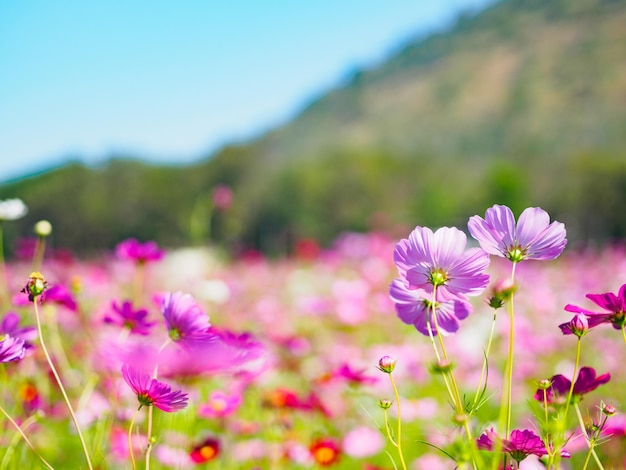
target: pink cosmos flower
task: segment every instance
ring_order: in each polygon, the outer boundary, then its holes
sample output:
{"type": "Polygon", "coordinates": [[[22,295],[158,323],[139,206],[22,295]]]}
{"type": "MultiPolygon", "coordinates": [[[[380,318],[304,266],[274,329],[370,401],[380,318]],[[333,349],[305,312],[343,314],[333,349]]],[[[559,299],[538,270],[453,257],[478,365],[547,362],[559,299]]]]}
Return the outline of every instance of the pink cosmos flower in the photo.
{"type": "Polygon", "coordinates": [[[228,416],[236,411],[240,406],[242,402],[242,397],[240,393],[227,394],[221,391],[215,391],[210,394],[206,403],[200,405],[198,409],[198,414],[203,417],[210,418],[222,418],[228,416]]]}
{"type": "Polygon", "coordinates": [[[433,233],[429,228],[417,226],[411,233],[407,239],[403,239],[395,245],[394,260],[399,272],[400,276],[408,289],[421,289],[432,295],[433,288],[437,287],[437,301],[465,300],[465,296],[479,295],[488,284],[489,276],[484,272],[489,264],[489,255],[479,248],[465,249],[467,240],[465,234],[456,228],[442,227],[433,233]]]}
{"type": "MultiPolygon", "coordinates": [[[[596,371],[590,367],[582,367],[574,384],[572,400],[577,401],[581,399],[583,395],[589,393],[597,388],[601,385],[607,383],[611,377],[609,373],[596,377],[596,371]]],[[[550,379],[551,385],[548,389],[538,389],[534,397],[537,401],[544,402],[544,398],[549,403],[558,403],[560,397],[563,402],[568,395],[571,387],[571,381],[559,373],[550,379]]]]}
{"type": "Polygon", "coordinates": [[[150,334],[150,328],[156,324],[147,320],[148,312],[146,309],[133,309],[132,302],[126,301],[121,304],[113,301],[111,305],[113,312],[104,316],[104,321],[105,323],[119,326],[123,328],[128,328],[131,333],[139,334],[144,336],[150,334]]]}
{"type": "Polygon", "coordinates": [[[133,238],[130,238],[119,243],[116,247],[116,256],[120,259],[134,261],[138,263],[144,263],[157,261],[163,258],[164,253],[154,241],[149,241],[144,244],[133,238]]]}
{"type": "Polygon", "coordinates": [[[506,206],[494,205],[485,212],[485,220],[479,216],[474,216],[469,219],[468,228],[471,234],[485,251],[490,254],[507,258],[516,263],[525,259],[544,260],[554,259],[561,254],[567,242],[565,229],[563,224],[555,221],[551,223],[548,213],[541,209],[534,207],[525,209],[519,217],[517,225],[511,209],[506,206]]]}
{"type": "Polygon", "coordinates": [[[622,329],[626,324],[626,283],[620,287],[617,295],[612,293],[596,294],[587,294],[586,297],[600,307],[609,312],[595,312],[573,305],[569,304],[564,307],[566,311],[584,314],[587,319],[589,329],[601,324],[606,323],[612,324],[615,329],[622,329]]]}
{"type": "MultiPolygon", "coordinates": [[[[509,454],[515,460],[519,463],[530,455],[535,455],[541,457],[548,454],[546,447],[540,437],[535,434],[532,430],[513,430],[510,435],[510,439],[501,439],[501,451],[509,454]]],[[[496,446],[496,442],[500,439],[492,428],[484,432],[477,440],[477,445],[479,449],[492,451],[496,446]]],[[[561,456],[566,457],[571,457],[567,451],[561,450],[561,456]]]]}
{"type": "Polygon", "coordinates": [[[5,334],[4,338],[0,343],[0,363],[10,362],[17,361],[23,358],[25,353],[24,340],[10,336],[9,334],[5,334]]]}
{"type": "Polygon", "coordinates": [[[131,368],[127,363],[122,366],[122,374],[124,379],[131,388],[137,394],[137,398],[141,406],[154,406],[166,412],[171,412],[180,410],[187,407],[188,395],[180,391],[172,391],[170,386],[150,377],[148,373],[131,368]]]}
{"type": "MultiPolygon", "coordinates": [[[[390,286],[390,296],[394,303],[397,315],[404,323],[414,325],[417,330],[424,335],[429,336],[429,327],[433,337],[438,334],[432,319],[432,306],[430,297],[427,292],[421,289],[409,290],[400,279],[395,279],[390,286]]],[[[465,301],[456,299],[445,302],[437,302],[435,306],[435,312],[439,329],[443,335],[453,334],[457,332],[460,325],[460,321],[468,317],[472,310],[471,304],[465,301]]]]}

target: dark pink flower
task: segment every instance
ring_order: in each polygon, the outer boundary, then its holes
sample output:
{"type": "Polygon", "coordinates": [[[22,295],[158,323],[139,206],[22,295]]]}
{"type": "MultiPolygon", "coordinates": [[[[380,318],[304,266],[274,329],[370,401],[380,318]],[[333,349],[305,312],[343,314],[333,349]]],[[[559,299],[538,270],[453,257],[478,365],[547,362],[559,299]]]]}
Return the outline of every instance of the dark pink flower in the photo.
{"type": "Polygon", "coordinates": [[[526,259],[543,260],[550,260],[560,256],[567,242],[564,224],[555,221],[551,223],[548,213],[541,209],[536,207],[524,209],[516,224],[512,210],[506,206],[494,205],[485,212],[485,220],[479,216],[474,216],[469,219],[468,228],[471,234],[480,244],[487,253],[507,258],[514,262],[518,262],[526,259]]]}
{"type": "Polygon", "coordinates": [[[443,227],[434,232],[428,228],[418,226],[410,234],[408,238],[400,240],[396,245],[394,253],[394,260],[402,280],[408,289],[421,289],[430,294],[437,288],[437,301],[460,300],[465,300],[465,296],[479,295],[488,284],[489,276],[485,271],[489,264],[489,255],[479,248],[473,248],[466,250],[466,234],[455,228],[443,227]]]}
{"type": "Polygon", "coordinates": [[[569,304],[564,307],[566,311],[584,314],[587,318],[589,329],[601,324],[606,323],[612,324],[615,329],[622,329],[626,324],[626,284],[623,284],[619,290],[617,295],[612,293],[596,294],[587,294],[586,297],[600,307],[607,311],[605,312],[595,312],[573,305],[569,304]]]}
{"type": "MultiPolygon", "coordinates": [[[[492,428],[484,432],[477,440],[477,445],[479,449],[491,451],[495,449],[497,441],[501,441],[500,447],[502,452],[507,453],[515,460],[519,463],[530,455],[535,455],[541,457],[548,454],[546,446],[540,437],[535,434],[532,430],[513,430],[510,435],[509,439],[500,439],[492,428]]],[[[570,456],[568,452],[563,450],[560,455],[566,458],[570,456]]]]}
{"type": "Polygon", "coordinates": [[[212,192],[212,196],[213,202],[214,207],[220,210],[226,210],[232,205],[233,197],[233,193],[230,187],[221,184],[214,187],[212,192]]]}
{"type": "Polygon", "coordinates": [[[132,303],[129,301],[124,301],[121,305],[113,300],[111,305],[113,312],[110,314],[105,315],[104,320],[105,323],[117,325],[123,328],[128,328],[131,333],[143,335],[148,335],[150,332],[150,328],[156,324],[147,320],[148,312],[146,309],[133,309],[132,303]]]}
{"type": "Polygon", "coordinates": [[[61,284],[55,284],[46,288],[42,296],[42,302],[49,303],[55,303],[64,306],[69,310],[75,312],[77,311],[77,303],[70,289],[61,284]]]}
{"type": "Polygon", "coordinates": [[[150,241],[142,243],[132,237],[119,243],[116,247],[116,256],[123,260],[130,260],[139,263],[143,263],[157,261],[163,258],[164,253],[154,241],[150,241]]]}
{"type": "Polygon", "coordinates": [[[6,334],[0,342],[0,363],[10,362],[17,361],[23,358],[25,353],[24,341],[20,338],[15,338],[8,334],[6,334]]]}
{"type": "MultiPolygon", "coordinates": [[[[409,290],[400,279],[395,279],[390,286],[390,296],[394,303],[398,317],[406,324],[414,325],[417,330],[424,335],[429,336],[429,330],[435,337],[438,333],[432,320],[432,309],[431,296],[425,291],[421,289],[409,290]]],[[[472,310],[471,303],[458,299],[454,299],[448,301],[437,302],[435,306],[435,313],[437,317],[437,323],[442,335],[453,334],[457,332],[460,326],[460,321],[468,317],[472,310]]]]}
{"type": "Polygon", "coordinates": [[[131,368],[127,363],[122,366],[122,374],[124,379],[134,392],[137,394],[137,398],[141,406],[154,406],[166,412],[171,412],[180,410],[187,407],[188,395],[180,391],[172,391],[170,386],[150,377],[148,373],[131,368]]]}
{"type": "MultiPolygon", "coordinates": [[[[609,373],[596,377],[596,371],[590,367],[582,367],[576,380],[573,388],[572,399],[576,401],[581,399],[582,396],[594,390],[603,384],[607,383],[610,379],[609,373]]],[[[564,402],[569,393],[571,386],[571,381],[559,373],[550,379],[551,386],[546,389],[541,388],[536,391],[535,399],[542,402],[545,400],[549,403],[555,403],[564,402]]]]}

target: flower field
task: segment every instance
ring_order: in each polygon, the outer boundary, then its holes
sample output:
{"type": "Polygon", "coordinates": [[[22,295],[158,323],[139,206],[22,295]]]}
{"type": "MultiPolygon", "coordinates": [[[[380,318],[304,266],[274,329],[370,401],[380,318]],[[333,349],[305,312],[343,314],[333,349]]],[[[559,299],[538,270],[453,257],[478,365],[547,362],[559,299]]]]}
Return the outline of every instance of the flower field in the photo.
{"type": "Polygon", "coordinates": [[[508,245],[520,250],[498,253],[499,239],[488,226],[498,220],[489,213],[472,221],[465,248],[467,227],[434,231],[419,228],[402,242],[378,233],[344,235],[325,251],[306,245],[291,258],[269,259],[252,252],[231,260],[215,249],[162,250],[155,244],[128,240],[100,259],[82,260],[49,247],[43,258],[46,235],[39,234],[35,248],[4,264],[0,353],[2,367],[0,468],[115,469],[140,468],[298,469],[325,467],[339,469],[404,469],[503,468],[541,469],[626,468],[624,332],[626,249],[620,245],[595,249],[567,246],[559,226],[551,225],[544,241],[525,235],[548,224],[537,212],[518,221],[517,234],[508,245]]]}

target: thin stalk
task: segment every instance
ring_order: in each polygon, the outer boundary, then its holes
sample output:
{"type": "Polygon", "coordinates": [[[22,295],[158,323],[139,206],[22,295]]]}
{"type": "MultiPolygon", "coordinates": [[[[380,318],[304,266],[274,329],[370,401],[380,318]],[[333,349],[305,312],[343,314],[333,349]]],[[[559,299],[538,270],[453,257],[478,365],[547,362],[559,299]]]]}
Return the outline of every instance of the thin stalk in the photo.
{"type": "Polygon", "coordinates": [[[483,380],[487,380],[485,376],[492,342],[494,335],[497,312],[494,308],[493,320],[490,333],[486,349],[480,377],[477,389],[475,394],[474,401],[474,407],[476,407],[482,386],[483,380]]]}
{"type": "Polygon", "coordinates": [[[622,326],[621,330],[623,339],[626,344],[626,330],[625,332],[626,325],[622,325],[622,326]]]}
{"type": "Polygon", "coordinates": [[[597,465],[600,470],[605,470],[595,451],[595,442],[592,442],[587,432],[585,427],[583,418],[579,407],[577,403],[575,403],[574,408],[576,412],[581,430],[587,442],[589,449],[589,453],[593,456],[595,461],[597,465]]]}
{"type": "Polygon", "coordinates": [[[67,407],[70,414],[80,440],[83,451],[86,458],[89,469],[93,470],[93,468],[87,447],[78,422],[60,377],[49,354],[43,338],[40,316],[37,301],[39,297],[35,297],[33,300],[39,339],[44,354],[62,394],[67,407]]]}
{"type": "MultiPolygon", "coordinates": [[[[25,441],[27,444],[35,454],[42,462],[48,469],[55,470],[37,451],[18,423],[14,421],[10,415],[6,412],[2,406],[0,406],[0,411],[11,423],[15,427],[19,434],[25,441]]],[[[4,460],[3,458],[2,468],[5,468],[4,460]]],[[[7,455],[12,447],[11,445],[7,451],[7,455]]]]}
{"type": "Polygon", "coordinates": [[[141,261],[137,263],[135,270],[133,288],[133,293],[132,298],[135,304],[136,305],[140,305],[143,293],[143,289],[145,273],[145,262],[141,261]]]}
{"type": "Polygon", "coordinates": [[[38,236],[36,244],[32,262],[32,267],[31,271],[40,271],[43,263],[44,253],[45,253],[46,241],[45,237],[38,236]]]}
{"type": "MultiPolygon", "coordinates": [[[[570,405],[573,397],[573,393],[580,362],[581,348],[581,337],[578,337],[577,346],[574,369],[571,382],[570,388],[568,392],[567,399],[563,415],[563,420],[559,429],[567,429],[567,418],[570,405]]],[[[558,439],[559,439],[555,446],[554,452],[555,458],[555,465],[557,469],[560,462],[560,452],[563,445],[563,439],[559,433],[558,439]]],[[[545,399],[545,392],[544,397],[545,399]]]]}
{"type": "Polygon", "coordinates": [[[134,414],[130,424],[129,426],[128,435],[128,442],[129,452],[131,459],[132,466],[133,470],[136,470],[136,464],[134,456],[133,448],[132,443],[132,429],[136,420],[137,417],[143,405],[140,404],[140,405],[134,414]]]}
{"type": "MultiPolygon", "coordinates": [[[[448,371],[444,376],[448,376],[451,384],[452,392],[448,386],[448,389],[455,405],[458,414],[463,420],[463,426],[473,455],[472,464],[476,470],[476,461],[477,451],[476,444],[472,436],[468,421],[455,377],[451,368],[448,371]]],[[[436,287],[434,285],[431,303],[432,315],[435,329],[443,356],[447,364],[451,364],[443,341],[443,337],[439,329],[436,313],[436,287]]],[[[430,332],[430,328],[428,325],[428,329],[430,332]]]]}
{"type": "Polygon", "coordinates": [[[403,469],[405,470],[407,469],[402,450],[402,442],[401,429],[402,431],[401,422],[401,407],[399,394],[394,380],[392,374],[393,373],[388,373],[393,388],[397,404],[397,439],[396,446],[403,469]]]}
{"type": "MultiPolygon", "coordinates": [[[[151,453],[153,446],[152,427],[153,429],[153,414],[154,406],[150,406],[148,412],[148,419],[147,442],[147,446],[145,460],[145,470],[149,470],[150,466],[150,461],[151,453]]],[[[156,380],[158,375],[159,359],[160,355],[163,350],[171,343],[171,339],[169,337],[162,345],[159,349],[156,356],[157,356],[155,366],[153,372],[152,378],[156,380]]]]}

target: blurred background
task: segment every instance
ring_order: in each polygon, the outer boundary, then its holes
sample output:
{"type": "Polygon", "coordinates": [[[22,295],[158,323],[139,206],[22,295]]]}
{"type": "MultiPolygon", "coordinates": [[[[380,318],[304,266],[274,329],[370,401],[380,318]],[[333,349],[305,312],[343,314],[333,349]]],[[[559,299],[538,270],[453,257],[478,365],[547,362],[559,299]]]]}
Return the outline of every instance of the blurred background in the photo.
{"type": "Polygon", "coordinates": [[[47,219],[54,225],[53,244],[86,255],[110,248],[125,238],[153,239],[165,247],[216,244],[234,253],[253,249],[277,256],[304,247],[326,246],[344,231],[382,231],[402,238],[416,225],[455,225],[464,228],[469,217],[496,203],[509,205],[517,215],[526,206],[540,206],[567,226],[570,245],[604,244],[626,237],[626,0],[549,0],[362,1],[293,3],[279,2],[195,2],[174,6],[165,2],[109,2],[98,5],[67,2],[1,3],[0,13],[0,199],[19,197],[30,207],[27,217],[5,226],[6,252],[13,253],[17,237],[29,233],[36,220],[47,219]]]}

